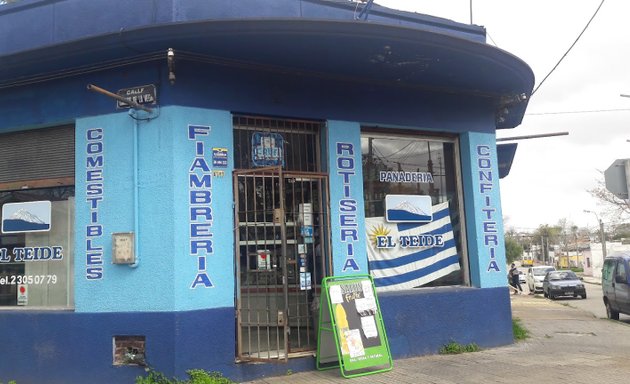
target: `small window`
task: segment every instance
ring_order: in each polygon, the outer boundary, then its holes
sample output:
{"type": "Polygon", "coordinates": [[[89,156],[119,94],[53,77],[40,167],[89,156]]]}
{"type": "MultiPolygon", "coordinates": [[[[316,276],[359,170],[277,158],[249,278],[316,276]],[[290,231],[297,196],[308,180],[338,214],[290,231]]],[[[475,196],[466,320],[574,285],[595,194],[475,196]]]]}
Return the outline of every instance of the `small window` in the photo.
{"type": "Polygon", "coordinates": [[[136,336],[114,336],[113,341],[113,365],[134,365],[145,366],[146,364],[145,352],[146,348],[146,337],[141,335],[136,336]]]}
{"type": "Polygon", "coordinates": [[[604,265],[602,271],[602,276],[603,280],[607,281],[611,281],[612,279],[612,274],[614,266],[614,260],[608,259],[610,260],[605,260],[604,265]]]}
{"type": "Polygon", "coordinates": [[[616,276],[620,278],[624,281],[628,280],[627,279],[625,264],[623,260],[618,260],[616,271],[616,276]]]}

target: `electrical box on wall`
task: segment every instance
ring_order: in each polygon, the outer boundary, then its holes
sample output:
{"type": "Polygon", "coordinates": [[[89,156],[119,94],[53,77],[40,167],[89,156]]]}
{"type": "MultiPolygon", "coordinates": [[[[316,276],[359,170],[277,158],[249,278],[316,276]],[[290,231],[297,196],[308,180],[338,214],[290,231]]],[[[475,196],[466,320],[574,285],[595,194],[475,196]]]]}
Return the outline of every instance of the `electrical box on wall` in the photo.
{"type": "Polygon", "coordinates": [[[133,232],[125,232],[121,233],[112,233],[112,262],[115,264],[134,264],[136,260],[134,249],[134,241],[135,241],[133,232]]]}

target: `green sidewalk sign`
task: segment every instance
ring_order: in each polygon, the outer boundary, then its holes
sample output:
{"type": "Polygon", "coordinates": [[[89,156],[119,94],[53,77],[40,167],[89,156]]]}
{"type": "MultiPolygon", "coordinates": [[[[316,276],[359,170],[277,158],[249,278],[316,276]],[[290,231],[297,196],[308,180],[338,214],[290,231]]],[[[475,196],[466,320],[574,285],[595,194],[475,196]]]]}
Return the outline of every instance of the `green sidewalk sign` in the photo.
{"type": "Polygon", "coordinates": [[[317,356],[316,362],[318,371],[339,367],[343,377],[349,378],[382,372],[391,370],[393,365],[379,305],[372,278],[368,275],[356,275],[354,276],[332,277],[325,278],[322,282],[322,296],[320,302],[317,356]]]}

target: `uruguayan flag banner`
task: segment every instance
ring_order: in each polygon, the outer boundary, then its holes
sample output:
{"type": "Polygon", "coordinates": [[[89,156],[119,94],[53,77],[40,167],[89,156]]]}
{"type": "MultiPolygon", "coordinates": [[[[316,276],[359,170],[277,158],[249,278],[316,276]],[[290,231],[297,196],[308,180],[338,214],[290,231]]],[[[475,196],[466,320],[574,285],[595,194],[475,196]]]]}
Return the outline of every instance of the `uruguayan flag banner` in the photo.
{"type": "Polygon", "coordinates": [[[402,290],[424,285],[460,269],[459,259],[450,218],[448,202],[432,206],[433,220],[429,223],[390,223],[385,221],[383,217],[366,218],[366,224],[368,236],[368,252],[369,268],[374,280],[378,292],[402,290]]]}

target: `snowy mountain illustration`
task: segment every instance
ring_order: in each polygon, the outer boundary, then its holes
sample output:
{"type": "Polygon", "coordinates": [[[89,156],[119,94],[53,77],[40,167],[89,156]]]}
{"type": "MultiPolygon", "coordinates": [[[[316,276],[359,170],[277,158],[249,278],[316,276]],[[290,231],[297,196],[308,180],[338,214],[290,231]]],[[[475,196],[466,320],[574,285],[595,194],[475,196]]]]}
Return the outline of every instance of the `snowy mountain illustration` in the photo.
{"type": "Polygon", "coordinates": [[[407,201],[404,201],[394,208],[396,210],[406,211],[414,214],[423,215],[429,215],[429,213],[425,212],[422,208],[415,206],[411,203],[407,201]]]}
{"type": "Polygon", "coordinates": [[[390,209],[388,208],[386,213],[387,215],[387,221],[394,222],[430,222],[432,219],[432,212],[427,212],[423,209],[415,205],[408,201],[402,201],[395,207],[390,209]]]}
{"type": "Polygon", "coordinates": [[[32,223],[42,224],[46,223],[39,218],[39,217],[24,209],[20,209],[12,214],[10,218],[10,219],[15,220],[20,220],[32,223]]]}
{"type": "Polygon", "coordinates": [[[19,232],[44,231],[50,230],[50,224],[45,222],[36,215],[25,209],[19,209],[10,216],[9,218],[2,221],[2,233],[19,232]]]}

